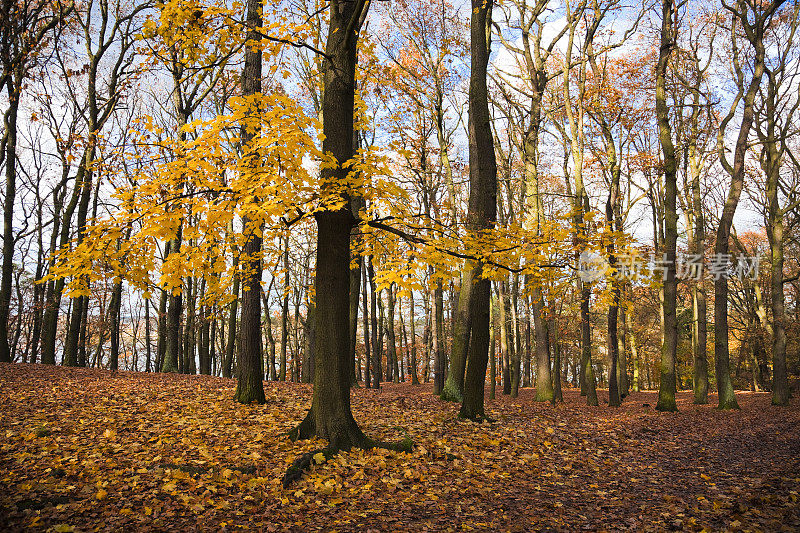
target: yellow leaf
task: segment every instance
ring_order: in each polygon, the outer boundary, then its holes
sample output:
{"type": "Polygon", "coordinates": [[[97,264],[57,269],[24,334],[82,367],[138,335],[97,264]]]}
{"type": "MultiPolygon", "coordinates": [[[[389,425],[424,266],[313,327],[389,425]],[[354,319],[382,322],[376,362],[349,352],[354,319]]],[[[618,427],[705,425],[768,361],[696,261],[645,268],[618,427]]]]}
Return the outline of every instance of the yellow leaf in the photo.
{"type": "Polygon", "coordinates": [[[106,498],[107,496],[107,491],[103,489],[101,489],[96,493],[95,498],[98,500],[102,500],[106,498]]]}
{"type": "Polygon", "coordinates": [[[319,453],[314,454],[313,459],[316,464],[321,464],[325,462],[326,460],[324,454],[321,452],[317,452],[319,453]]]}

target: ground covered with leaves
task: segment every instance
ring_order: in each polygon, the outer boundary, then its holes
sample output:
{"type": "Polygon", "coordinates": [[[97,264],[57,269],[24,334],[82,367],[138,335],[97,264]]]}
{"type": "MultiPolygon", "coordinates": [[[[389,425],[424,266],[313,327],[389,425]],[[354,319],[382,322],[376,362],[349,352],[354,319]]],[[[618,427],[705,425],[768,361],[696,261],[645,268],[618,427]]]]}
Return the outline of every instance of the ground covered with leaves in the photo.
{"type": "Polygon", "coordinates": [[[0,530],[88,531],[93,530],[158,531],[205,530],[324,531],[593,530],[800,530],[800,402],[794,398],[789,408],[772,407],[767,394],[740,393],[740,412],[719,412],[711,406],[693,406],[690,393],[680,393],[679,413],[656,413],[656,393],[633,393],[620,408],[588,408],[576,391],[566,391],[564,405],[534,404],[532,390],[524,389],[516,400],[504,396],[488,402],[487,411],[495,422],[480,424],[456,420],[458,406],[435,399],[427,386],[385,384],[382,391],[353,390],[354,415],[369,436],[398,441],[407,433],[415,442],[413,453],[354,450],[315,466],[288,489],[281,488],[281,477],[296,456],[322,446],[321,442],[292,443],[285,435],[301,419],[310,402],[310,386],[267,382],[267,405],[243,405],[231,401],[236,381],[210,377],[128,373],[3,363],[0,368],[0,530]]]}

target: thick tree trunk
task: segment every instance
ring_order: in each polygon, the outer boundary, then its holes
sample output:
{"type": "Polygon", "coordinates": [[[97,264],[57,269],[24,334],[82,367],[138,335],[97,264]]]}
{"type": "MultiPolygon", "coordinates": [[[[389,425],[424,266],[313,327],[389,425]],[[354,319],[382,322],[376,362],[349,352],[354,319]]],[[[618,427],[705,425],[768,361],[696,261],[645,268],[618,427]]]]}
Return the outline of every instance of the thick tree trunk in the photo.
{"type": "Polygon", "coordinates": [[[536,378],[535,377],[536,389],[536,393],[534,401],[553,401],[554,397],[553,382],[550,365],[550,355],[548,352],[548,343],[546,321],[543,315],[545,309],[543,292],[538,284],[535,284],[532,290],[532,300],[531,311],[534,325],[536,378]]]}
{"type": "MultiPolygon", "coordinates": [[[[295,438],[317,436],[328,440],[330,448],[335,450],[368,445],[368,441],[354,420],[350,405],[350,377],[352,369],[349,328],[350,248],[351,233],[355,220],[348,205],[345,209],[320,211],[315,214],[318,229],[316,254],[315,375],[311,409],[304,420],[290,435],[295,438]]],[[[330,10],[330,22],[326,46],[327,62],[324,75],[323,108],[323,151],[334,156],[340,166],[323,171],[323,178],[332,182],[344,182],[349,170],[341,166],[354,156],[353,131],[355,79],[358,34],[369,4],[362,1],[348,2],[332,0],[330,10]]]]}
{"type": "Polygon", "coordinates": [[[452,322],[453,334],[450,357],[450,364],[441,394],[442,400],[459,402],[463,399],[464,376],[471,333],[471,301],[475,285],[475,272],[477,267],[469,261],[465,264],[461,277],[461,284],[456,312],[452,322]]]}
{"type": "MultiPolygon", "coordinates": [[[[178,372],[181,353],[181,327],[182,305],[183,301],[182,294],[180,291],[168,295],[168,305],[166,321],[166,329],[165,333],[166,337],[164,358],[161,370],[163,372],[178,372]]],[[[179,228],[176,238],[172,239],[170,243],[170,254],[180,253],[181,241],[181,229],[179,228]]]]}
{"type": "Polygon", "coordinates": [[[349,322],[349,268],[350,260],[349,247],[352,216],[348,211],[318,213],[315,217],[318,225],[318,236],[316,280],[316,367],[311,410],[292,436],[302,438],[317,436],[328,440],[334,449],[345,449],[363,445],[365,438],[352,416],[350,405],[349,322]]]}
{"type": "Polygon", "coordinates": [[[111,348],[109,358],[109,368],[112,370],[117,370],[119,366],[120,336],[121,322],[122,280],[114,284],[110,305],[111,325],[110,339],[111,343],[111,348]]]}

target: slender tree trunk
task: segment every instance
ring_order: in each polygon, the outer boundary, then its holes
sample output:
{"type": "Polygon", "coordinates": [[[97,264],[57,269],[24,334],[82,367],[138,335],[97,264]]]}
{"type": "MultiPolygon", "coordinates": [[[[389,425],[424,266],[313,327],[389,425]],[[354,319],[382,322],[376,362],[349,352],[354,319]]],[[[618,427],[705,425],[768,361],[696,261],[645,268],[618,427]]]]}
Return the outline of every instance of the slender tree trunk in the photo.
{"type": "Polygon", "coordinates": [[[547,332],[550,337],[549,347],[551,346],[553,357],[552,365],[553,373],[552,371],[553,402],[563,402],[563,398],[561,382],[561,346],[558,327],[558,323],[556,319],[551,317],[548,322],[547,332]]]}
{"type": "MultiPolygon", "coordinates": [[[[492,229],[497,219],[497,171],[488,104],[487,72],[490,50],[492,0],[472,0],[472,9],[470,29],[471,41],[471,67],[469,93],[469,149],[470,193],[467,226],[472,231],[492,229]]],[[[489,351],[489,312],[491,289],[489,279],[480,279],[481,267],[479,262],[469,281],[471,287],[474,283],[469,303],[470,315],[469,355],[463,389],[463,400],[459,417],[475,420],[484,420],[484,391],[489,351]]]]}
{"type": "MultiPolygon", "coordinates": [[[[266,290],[267,291],[262,290],[262,302],[264,310],[265,325],[268,347],[267,378],[270,380],[276,380],[277,375],[276,364],[276,341],[274,337],[273,330],[272,318],[269,305],[268,293],[271,292],[271,288],[272,284],[270,284],[270,289],[266,290]]],[[[310,382],[310,374],[308,382],[310,382]]]]}
{"type": "Polygon", "coordinates": [[[381,348],[379,345],[380,332],[378,323],[377,302],[378,298],[374,276],[374,258],[370,255],[369,260],[368,276],[370,287],[370,309],[371,323],[372,345],[372,388],[379,389],[382,376],[381,361],[381,348]]]}
{"type": "Polygon", "coordinates": [[[493,302],[490,301],[490,350],[489,359],[490,363],[489,367],[490,383],[489,399],[495,399],[496,395],[496,376],[497,372],[496,341],[496,334],[494,322],[494,307],[493,302]]]}
{"type": "Polygon", "coordinates": [[[3,254],[2,265],[2,277],[0,283],[0,362],[11,362],[10,347],[8,336],[9,317],[13,280],[13,259],[14,253],[13,222],[13,214],[16,195],[16,173],[17,117],[21,92],[15,89],[21,82],[21,72],[9,73],[7,88],[9,106],[4,118],[6,127],[5,138],[5,170],[6,184],[4,202],[3,254]]]}
{"type": "MultiPolygon", "coordinates": [[[[781,168],[774,129],[769,132],[768,141],[762,150],[762,167],[767,176],[766,196],[767,200],[767,234],[770,245],[771,273],[770,287],[771,307],[773,321],[772,330],[773,380],[772,385],[772,404],[784,406],[789,404],[789,393],[786,357],[787,338],[786,333],[786,318],[783,269],[784,265],[784,220],[783,211],[780,206],[778,193],[781,168]]],[[[768,111],[775,112],[773,103],[768,111]]]]}
{"type": "Polygon", "coordinates": [[[417,354],[416,331],[416,320],[414,294],[412,290],[409,295],[410,313],[410,334],[411,338],[410,341],[410,358],[412,385],[419,385],[420,383],[418,376],[418,363],[417,354]]]}
{"type": "Polygon", "coordinates": [[[672,20],[677,12],[672,0],[663,0],[662,9],[662,21],[660,37],[660,50],[656,72],[656,111],[659,130],[659,138],[664,160],[664,217],[664,257],[666,271],[663,284],[663,342],[661,354],[659,397],[656,409],[660,411],[676,411],[676,356],[678,337],[676,308],[677,304],[677,281],[675,269],[677,234],[677,164],[670,123],[666,92],[666,80],[669,58],[675,45],[676,30],[672,20]]]}
{"type": "Polygon", "coordinates": [[[150,303],[149,299],[144,299],[145,313],[145,335],[146,359],[145,372],[151,372],[152,368],[151,366],[152,352],[151,348],[150,309],[150,303]]]}
{"type": "Polygon", "coordinates": [[[432,347],[434,358],[434,394],[442,394],[444,389],[447,363],[447,358],[445,352],[444,321],[444,309],[442,280],[437,279],[434,284],[431,332],[432,347]]]}
{"type": "Polygon", "coordinates": [[[122,281],[120,280],[114,284],[112,294],[109,311],[111,319],[111,330],[110,334],[111,348],[109,359],[109,368],[112,370],[118,370],[119,364],[120,333],[121,325],[121,311],[122,289],[122,281]]]}
{"type": "MultiPolygon", "coordinates": [[[[749,135],[754,119],[754,104],[764,70],[764,59],[766,54],[763,38],[768,19],[783,2],[779,0],[765,5],[763,11],[754,14],[751,22],[748,10],[734,12],[732,21],[746,27],[749,40],[754,49],[752,77],[743,98],[742,119],[734,151],[734,161],[732,166],[728,165],[722,141],[718,143],[720,147],[720,159],[732,178],[717,230],[714,250],[717,258],[724,260],[729,256],[729,242],[734,216],[744,184],[749,135]]],[[[718,394],[720,409],[738,409],[730,373],[730,366],[728,314],[728,280],[726,275],[717,275],[715,279],[714,310],[715,363],[718,394]]],[[[724,137],[724,129],[720,129],[720,138],[724,137]]],[[[723,120],[723,128],[727,124],[728,120],[723,120]]],[[[743,9],[742,2],[736,6],[743,9]]]]}
{"type": "MultiPolygon", "coordinates": [[[[248,216],[243,216],[242,223],[246,238],[243,248],[245,278],[242,289],[241,346],[237,367],[237,386],[234,396],[235,401],[245,404],[255,403],[262,404],[266,402],[263,386],[263,353],[261,324],[262,272],[262,241],[263,223],[251,220],[248,216]]],[[[246,17],[247,33],[247,42],[245,46],[243,74],[241,80],[243,97],[256,97],[261,93],[262,57],[260,45],[263,8],[261,0],[248,0],[246,17]]],[[[241,129],[241,141],[246,160],[245,165],[256,169],[259,164],[257,150],[253,150],[250,145],[258,134],[249,131],[244,125],[241,129]]],[[[260,108],[254,105],[251,113],[260,113],[260,108]]]]}
{"type": "Polygon", "coordinates": [[[289,268],[288,247],[289,247],[288,234],[284,238],[284,251],[283,255],[284,271],[284,276],[283,297],[281,313],[281,347],[278,376],[279,381],[286,381],[287,363],[288,342],[289,336],[288,332],[289,310],[290,274],[289,268]]]}
{"type": "Polygon", "coordinates": [[[386,318],[387,322],[386,330],[387,334],[387,380],[390,380],[395,383],[399,382],[400,377],[395,329],[395,309],[396,301],[393,284],[388,287],[387,293],[388,297],[387,314],[386,318]],[[391,367],[391,372],[388,371],[391,367]]]}
{"type": "Polygon", "coordinates": [[[235,254],[233,261],[234,275],[232,286],[233,299],[230,305],[230,312],[228,322],[228,326],[227,339],[224,358],[222,366],[222,376],[229,379],[232,375],[232,372],[237,334],[237,319],[239,296],[239,276],[237,272],[238,259],[235,254]]]}
{"type": "MultiPolygon", "coordinates": [[[[358,320],[359,301],[363,261],[363,257],[358,250],[358,235],[351,236],[351,254],[358,257],[353,257],[356,261],[356,268],[350,268],[350,312],[349,316],[350,322],[350,341],[351,348],[350,353],[352,358],[351,385],[358,386],[358,381],[356,369],[356,351],[358,320]]],[[[364,206],[364,201],[359,197],[354,197],[351,201],[351,207],[354,216],[358,217],[360,212],[364,206]]],[[[357,137],[353,143],[357,145],[357,137]]]]}
{"type": "MultiPolygon", "coordinates": [[[[362,298],[363,314],[362,319],[363,335],[365,348],[364,365],[364,384],[365,388],[371,388],[371,339],[370,334],[369,319],[371,315],[369,311],[368,285],[367,280],[368,277],[365,271],[362,280],[362,298]]],[[[368,256],[362,257],[363,265],[363,269],[367,271],[367,264],[368,256]]]]}

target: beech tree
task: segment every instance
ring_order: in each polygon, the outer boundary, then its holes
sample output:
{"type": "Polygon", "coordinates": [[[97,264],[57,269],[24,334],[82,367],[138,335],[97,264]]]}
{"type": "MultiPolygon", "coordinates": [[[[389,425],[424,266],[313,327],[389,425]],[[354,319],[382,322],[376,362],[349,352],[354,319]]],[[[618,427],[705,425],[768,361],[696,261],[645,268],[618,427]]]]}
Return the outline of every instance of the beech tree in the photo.
{"type": "Polygon", "coordinates": [[[335,165],[322,171],[322,193],[331,188],[343,197],[344,205],[319,211],[314,215],[317,225],[317,260],[315,284],[315,369],[312,405],[303,421],[289,435],[295,439],[317,436],[328,440],[330,450],[349,449],[353,447],[369,447],[374,443],[364,435],[353,417],[350,405],[350,373],[349,295],[350,235],[356,221],[349,206],[349,195],[336,186],[347,179],[348,171],[345,165],[355,155],[354,127],[355,75],[358,37],[370,6],[370,0],[345,1],[333,0],[330,5],[328,34],[325,49],[324,85],[322,107],[324,140],[322,150],[333,154],[335,165]]]}
{"type": "Polygon", "coordinates": [[[11,362],[9,341],[7,328],[13,280],[14,236],[14,211],[17,177],[17,135],[19,106],[29,71],[40,56],[48,42],[52,42],[51,34],[74,9],[74,2],[65,3],[33,0],[20,2],[12,0],[4,0],[0,6],[0,60],[2,64],[2,74],[0,78],[0,90],[6,90],[8,105],[4,115],[1,162],[5,163],[5,180],[2,276],[0,280],[0,362],[11,362]]]}
{"type": "MultiPolygon", "coordinates": [[[[472,0],[472,12],[470,26],[470,49],[471,65],[469,91],[469,128],[470,190],[467,223],[468,231],[476,233],[492,229],[497,218],[497,170],[488,104],[487,69],[491,47],[492,0],[472,0]]],[[[469,305],[468,323],[461,326],[468,328],[469,347],[462,406],[459,412],[460,417],[480,421],[486,418],[484,411],[484,386],[489,353],[490,279],[481,278],[482,266],[480,262],[475,262],[471,275],[462,280],[461,298],[465,298],[469,305]]],[[[463,320],[461,312],[456,320],[463,320]]]]}
{"type": "Polygon", "coordinates": [[[664,329],[660,373],[659,397],[656,409],[662,411],[677,411],[675,400],[676,388],[675,366],[678,337],[676,309],[677,301],[676,252],[678,231],[677,196],[677,162],[667,101],[666,82],[669,61],[676,44],[677,32],[677,21],[679,7],[671,0],[665,0],[662,4],[662,18],[659,54],[656,70],[656,110],[660,142],[664,160],[664,251],[663,258],[665,269],[663,288],[663,325],[664,329]]]}
{"type": "MultiPolygon", "coordinates": [[[[764,36],[773,19],[775,13],[785,0],[777,0],[756,6],[743,0],[739,0],[733,5],[722,4],[730,13],[730,31],[733,55],[732,62],[736,82],[737,92],[729,111],[720,123],[718,138],[718,153],[721,164],[732,179],[720,218],[715,241],[714,251],[718,258],[728,257],[732,224],[742,190],[744,186],[746,158],[750,133],[754,118],[754,105],[764,72],[766,51],[764,36]],[[742,117],[736,138],[733,163],[729,162],[725,146],[725,135],[728,125],[735,116],[740,103],[742,104],[742,117]],[[745,56],[740,48],[740,31],[752,49],[752,56],[745,56]],[[749,77],[745,70],[745,57],[751,57],[747,70],[749,77]]],[[[715,279],[715,353],[716,375],[720,409],[738,409],[730,374],[729,334],[728,321],[728,279],[726,275],[718,275],[715,279]]]]}
{"type": "Polygon", "coordinates": [[[789,398],[786,357],[787,336],[786,331],[787,316],[785,303],[784,252],[786,244],[785,230],[787,213],[798,208],[800,203],[795,199],[799,183],[795,180],[786,179],[785,162],[791,160],[792,165],[797,167],[797,158],[791,154],[789,143],[792,133],[793,123],[800,105],[800,94],[790,88],[798,76],[797,36],[800,8],[797,3],[776,12],[776,22],[770,26],[766,41],[777,50],[769,59],[765,59],[764,71],[766,78],[765,86],[761,87],[754,113],[754,128],[760,142],[759,163],[765,177],[766,231],[770,247],[770,297],[772,317],[772,353],[773,363],[772,404],[788,406],[789,398]]]}

